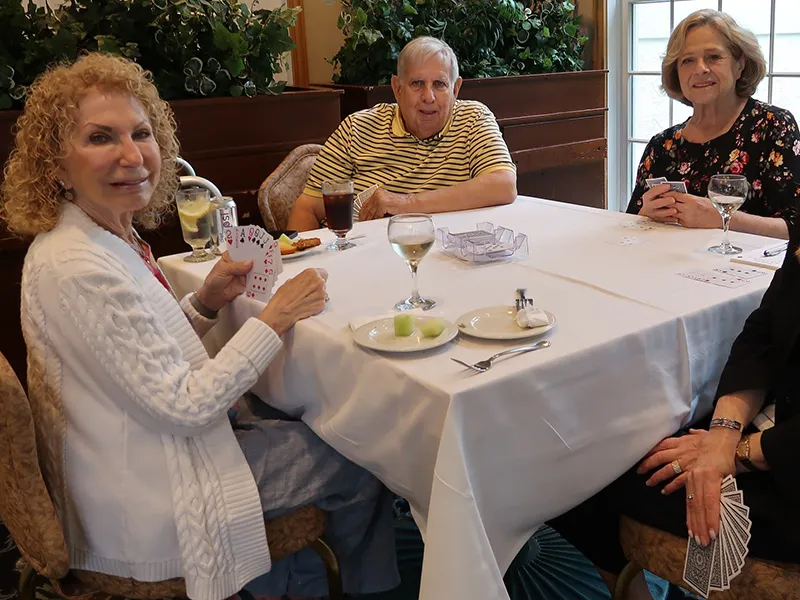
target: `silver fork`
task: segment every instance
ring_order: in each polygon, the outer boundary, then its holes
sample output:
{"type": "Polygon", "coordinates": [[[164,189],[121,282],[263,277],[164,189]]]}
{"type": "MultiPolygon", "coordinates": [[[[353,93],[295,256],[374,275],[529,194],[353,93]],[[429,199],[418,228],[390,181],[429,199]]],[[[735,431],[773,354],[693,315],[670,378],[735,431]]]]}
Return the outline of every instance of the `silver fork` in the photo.
{"type": "Polygon", "coordinates": [[[481,373],[489,370],[493,365],[493,361],[503,356],[515,354],[520,354],[529,352],[550,347],[552,342],[544,340],[529,346],[525,346],[506,350],[498,353],[485,360],[480,361],[472,365],[455,358],[451,358],[451,360],[468,368],[481,373]]]}

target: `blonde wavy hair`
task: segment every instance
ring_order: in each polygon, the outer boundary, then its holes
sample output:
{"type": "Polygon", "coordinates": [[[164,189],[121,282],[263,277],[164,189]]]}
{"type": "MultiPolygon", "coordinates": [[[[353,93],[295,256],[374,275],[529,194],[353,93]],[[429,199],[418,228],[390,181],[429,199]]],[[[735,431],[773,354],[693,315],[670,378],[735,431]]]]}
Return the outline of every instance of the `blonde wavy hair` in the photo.
{"type": "Polygon", "coordinates": [[[101,53],[89,53],[72,62],[55,64],[35,80],[28,90],[24,110],[16,125],[15,145],[5,166],[3,183],[0,189],[0,215],[11,232],[20,235],[33,235],[51,230],[58,222],[66,191],[58,180],[59,162],[69,154],[69,142],[77,127],[75,111],[80,101],[93,89],[128,94],[140,102],[152,125],[153,134],[161,152],[161,175],[149,204],[135,215],[135,221],[144,228],[155,228],[172,206],[172,197],[178,186],[178,143],[175,133],[176,127],[171,107],[161,99],[149,73],[136,63],[120,57],[101,53]]]}
{"type": "Polygon", "coordinates": [[[691,107],[691,104],[682,93],[678,73],[678,60],[684,48],[687,35],[692,29],[702,26],[711,26],[724,38],[733,57],[737,61],[743,57],[746,63],[735,87],[738,97],[751,97],[766,74],[766,62],[756,37],[753,33],[739,26],[734,19],[726,13],[710,9],[704,9],[692,13],[679,23],[670,36],[666,53],[662,61],[662,86],[669,97],[691,107]]]}

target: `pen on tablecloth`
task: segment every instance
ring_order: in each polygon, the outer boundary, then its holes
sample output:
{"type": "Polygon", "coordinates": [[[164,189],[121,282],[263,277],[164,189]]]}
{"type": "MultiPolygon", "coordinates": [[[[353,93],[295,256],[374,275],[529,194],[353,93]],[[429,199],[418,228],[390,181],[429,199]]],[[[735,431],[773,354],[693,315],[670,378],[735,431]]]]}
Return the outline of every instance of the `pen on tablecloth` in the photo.
{"type": "Polygon", "coordinates": [[[764,250],[763,254],[765,257],[769,257],[776,256],[780,254],[786,250],[788,246],[788,241],[778,246],[764,250]]]}

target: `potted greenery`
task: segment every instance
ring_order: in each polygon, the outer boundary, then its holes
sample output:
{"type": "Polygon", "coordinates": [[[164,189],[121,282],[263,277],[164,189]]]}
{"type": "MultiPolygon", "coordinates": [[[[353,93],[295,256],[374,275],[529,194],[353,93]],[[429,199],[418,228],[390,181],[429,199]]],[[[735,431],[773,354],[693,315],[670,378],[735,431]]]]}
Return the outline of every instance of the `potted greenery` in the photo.
{"type": "Polygon", "coordinates": [[[282,7],[272,10],[251,9],[241,0],[71,0],[55,8],[38,6],[28,0],[0,0],[0,162],[4,163],[11,144],[9,132],[24,98],[24,89],[51,61],[73,58],[82,52],[98,50],[127,56],[151,71],[162,97],[170,101],[176,117],[183,156],[195,166],[199,174],[211,179],[226,193],[236,195],[248,205],[239,210],[246,213],[255,210],[255,194],[251,194],[288,151],[301,143],[324,141],[339,123],[339,91],[289,88],[275,78],[285,67],[286,53],[295,47],[288,30],[295,24],[300,9],[282,7]]]}
{"type": "Polygon", "coordinates": [[[338,26],[346,36],[344,44],[330,61],[336,69],[333,87],[343,88],[342,117],[380,102],[393,102],[393,95],[388,84],[395,71],[397,57],[404,44],[420,35],[431,35],[444,40],[454,49],[464,81],[459,97],[481,101],[495,113],[518,169],[520,193],[549,197],[561,197],[596,206],[604,206],[605,111],[605,71],[583,71],[582,51],[588,38],[581,32],[580,17],[575,15],[575,7],[569,0],[537,0],[528,7],[515,0],[344,0],[338,26]],[[586,183],[583,188],[574,186],[575,179],[586,183]]]}

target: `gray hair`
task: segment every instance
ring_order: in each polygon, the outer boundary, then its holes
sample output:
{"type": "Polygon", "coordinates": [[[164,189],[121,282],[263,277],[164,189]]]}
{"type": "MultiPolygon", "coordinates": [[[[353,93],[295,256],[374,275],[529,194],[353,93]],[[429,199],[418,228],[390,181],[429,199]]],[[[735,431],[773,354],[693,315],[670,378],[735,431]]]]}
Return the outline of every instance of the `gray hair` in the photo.
{"type": "Polygon", "coordinates": [[[403,48],[398,57],[397,66],[397,73],[400,79],[404,81],[404,76],[409,65],[422,64],[436,55],[446,64],[449,65],[450,84],[454,85],[459,76],[458,61],[451,47],[440,39],[428,36],[422,36],[412,40],[403,48]]]}

